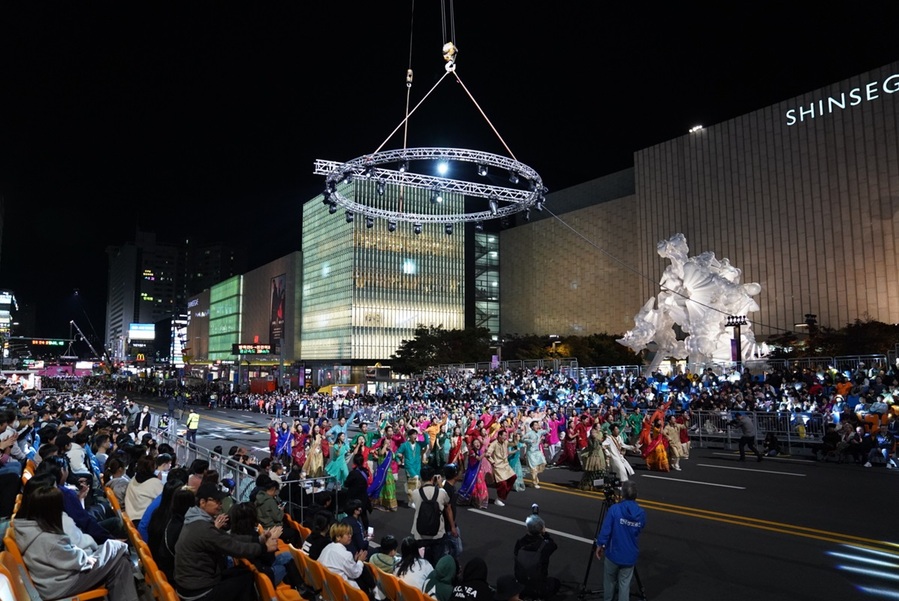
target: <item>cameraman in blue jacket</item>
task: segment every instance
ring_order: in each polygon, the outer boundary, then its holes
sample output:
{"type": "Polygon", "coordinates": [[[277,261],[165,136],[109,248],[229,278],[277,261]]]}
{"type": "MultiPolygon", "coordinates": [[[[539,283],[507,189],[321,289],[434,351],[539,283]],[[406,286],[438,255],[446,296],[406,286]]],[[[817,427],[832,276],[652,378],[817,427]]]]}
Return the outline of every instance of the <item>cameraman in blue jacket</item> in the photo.
{"type": "Polygon", "coordinates": [[[609,508],[597,537],[595,555],[600,561],[605,556],[604,569],[604,601],[614,601],[616,588],[618,601],[628,601],[631,582],[639,552],[638,538],[645,525],[645,511],[636,503],[637,493],[635,482],[629,480],[621,483],[622,500],[609,508]]]}

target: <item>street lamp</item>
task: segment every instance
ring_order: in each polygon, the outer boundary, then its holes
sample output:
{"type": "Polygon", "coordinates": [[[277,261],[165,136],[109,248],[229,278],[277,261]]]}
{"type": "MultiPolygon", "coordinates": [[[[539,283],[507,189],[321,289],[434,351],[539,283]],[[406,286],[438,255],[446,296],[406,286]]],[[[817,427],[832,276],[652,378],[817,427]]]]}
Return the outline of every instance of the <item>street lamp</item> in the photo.
{"type": "Polygon", "coordinates": [[[726,317],[726,327],[734,327],[734,333],[731,348],[732,356],[732,360],[736,362],[737,371],[742,374],[742,360],[741,337],[741,327],[748,324],[746,316],[735,316],[731,315],[726,317]]]}

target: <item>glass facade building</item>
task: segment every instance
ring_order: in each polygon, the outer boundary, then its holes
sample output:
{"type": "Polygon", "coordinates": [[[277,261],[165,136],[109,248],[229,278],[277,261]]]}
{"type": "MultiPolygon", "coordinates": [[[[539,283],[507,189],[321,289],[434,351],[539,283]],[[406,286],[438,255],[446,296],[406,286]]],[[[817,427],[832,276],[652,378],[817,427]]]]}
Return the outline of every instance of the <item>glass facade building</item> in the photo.
{"type": "MultiPolygon", "coordinates": [[[[331,215],[319,196],[304,204],[303,227],[302,355],[305,360],[371,361],[387,360],[406,339],[412,339],[417,326],[441,326],[447,330],[464,328],[465,227],[455,223],[454,233],[446,234],[444,223],[422,224],[420,234],[414,233],[412,223],[398,222],[393,232],[386,220],[367,221],[363,216],[348,216],[342,211],[331,215]]],[[[340,193],[365,205],[403,213],[446,214],[462,213],[462,195],[443,194],[440,202],[433,202],[431,191],[387,186],[383,194],[378,194],[373,181],[355,181],[341,186],[340,193]]]]}
{"type": "Polygon", "coordinates": [[[243,276],[235,276],[210,288],[209,322],[209,360],[232,360],[234,357],[232,353],[232,344],[236,341],[241,341],[241,308],[243,276]]]}

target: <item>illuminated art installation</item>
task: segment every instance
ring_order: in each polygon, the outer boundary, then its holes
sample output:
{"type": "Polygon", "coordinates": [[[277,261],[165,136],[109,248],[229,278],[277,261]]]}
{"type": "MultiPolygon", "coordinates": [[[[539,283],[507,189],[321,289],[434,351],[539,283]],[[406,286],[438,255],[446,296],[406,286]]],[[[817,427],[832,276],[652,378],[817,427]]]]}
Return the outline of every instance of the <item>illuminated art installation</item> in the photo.
{"type": "MultiPolygon", "coordinates": [[[[713,252],[706,252],[690,258],[686,237],[680,233],[658,243],[657,253],[672,262],[665,270],[660,281],[661,291],[656,298],[650,298],[635,317],[635,327],[617,341],[636,352],[646,349],[654,342],[658,349],[650,367],[654,371],[666,358],[686,359],[692,364],[731,361],[731,334],[725,327],[730,316],[745,316],[760,309],[753,297],[760,293],[762,287],[757,283],[741,284],[741,270],[730,264],[729,259],[718,260],[713,252]],[[687,335],[685,339],[678,340],[674,328],[677,324],[687,335]]],[[[748,322],[740,332],[741,361],[754,360],[767,356],[769,347],[764,343],[758,344],[748,322]]]]}

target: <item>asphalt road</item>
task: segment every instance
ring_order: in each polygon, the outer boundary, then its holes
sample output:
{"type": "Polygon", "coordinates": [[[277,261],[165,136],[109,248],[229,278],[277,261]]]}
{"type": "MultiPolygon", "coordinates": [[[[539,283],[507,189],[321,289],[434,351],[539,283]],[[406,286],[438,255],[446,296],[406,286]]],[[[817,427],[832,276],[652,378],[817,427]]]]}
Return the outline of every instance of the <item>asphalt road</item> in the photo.
{"type": "MultiPolygon", "coordinates": [[[[647,512],[647,525],[640,539],[641,554],[637,569],[647,599],[654,601],[719,600],[814,601],[868,599],[899,599],[899,531],[896,527],[896,503],[899,492],[899,471],[813,461],[810,453],[739,463],[735,450],[719,447],[693,448],[681,472],[648,472],[642,459],[631,456],[641,504],[647,512]]],[[[604,503],[602,494],[577,490],[580,473],[558,468],[541,475],[541,488],[511,494],[505,507],[490,505],[487,510],[460,508],[459,522],[464,545],[461,561],[480,555],[488,564],[490,581],[513,570],[513,542],[525,533],[524,521],[535,502],[559,548],[550,562],[550,571],[564,582],[560,598],[601,599],[602,563],[591,558],[592,544],[604,503]]],[[[207,446],[240,444],[254,449],[258,457],[267,455],[269,417],[240,411],[202,409],[198,443],[207,446]]],[[[395,513],[374,512],[370,517],[376,540],[388,533],[401,538],[411,530],[413,511],[405,507],[404,479],[397,486],[401,508],[395,513]]],[[[164,410],[155,399],[146,400],[164,410]]],[[[636,598],[637,586],[632,586],[632,598],[636,598]]]]}

